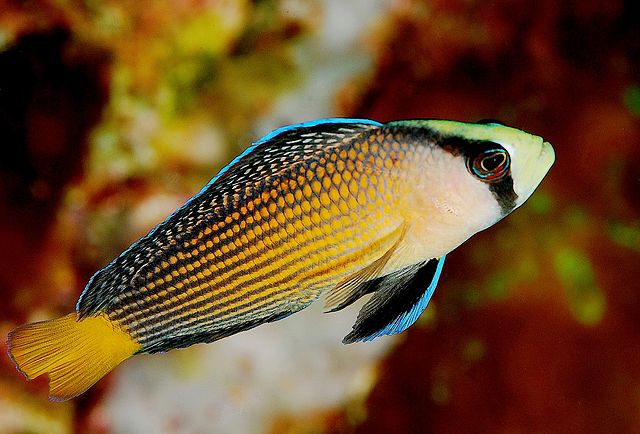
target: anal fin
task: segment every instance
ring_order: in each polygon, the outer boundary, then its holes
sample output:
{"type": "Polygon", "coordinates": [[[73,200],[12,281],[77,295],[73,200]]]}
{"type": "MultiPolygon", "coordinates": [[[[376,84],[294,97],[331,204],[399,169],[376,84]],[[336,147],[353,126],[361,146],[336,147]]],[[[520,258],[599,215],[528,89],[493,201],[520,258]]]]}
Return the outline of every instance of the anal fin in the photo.
{"type": "Polygon", "coordinates": [[[372,297],[363,307],[359,313],[352,331],[342,340],[345,344],[362,341],[370,341],[380,336],[396,334],[405,330],[414,323],[426,308],[435,290],[444,263],[445,255],[439,258],[411,265],[388,275],[376,279],[369,283],[367,290],[375,293],[372,297]],[[426,291],[423,287],[428,284],[426,291]]]}

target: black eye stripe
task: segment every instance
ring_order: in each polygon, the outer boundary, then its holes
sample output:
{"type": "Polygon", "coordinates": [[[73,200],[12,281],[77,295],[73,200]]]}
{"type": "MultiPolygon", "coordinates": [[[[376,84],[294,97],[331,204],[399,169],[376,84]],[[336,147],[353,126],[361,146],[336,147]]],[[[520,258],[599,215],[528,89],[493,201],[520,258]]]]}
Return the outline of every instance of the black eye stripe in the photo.
{"type": "Polygon", "coordinates": [[[505,124],[498,120],[494,119],[482,119],[478,121],[477,120],[476,124],[486,125],[490,125],[505,126],[505,124]]]}
{"type": "MultiPolygon", "coordinates": [[[[427,144],[438,148],[453,156],[460,156],[472,176],[477,177],[469,168],[469,162],[483,150],[492,149],[504,149],[500,144],[489,140],[476,140],[460,136],[443,134],[435,129],[425,128],[410,128],[388,124],[390,132],[402,135],[412,142],[422,144],[427,144]],[[411,136],[407,136],[407,131],[411,131],[411,136]]],[[[515,207],[518,196],[514,189],[514,182],[511,175],[511,171],[508,167],[504,175],[496,180],[484,180],[500,207],[503,215],[509,214],[515,207]]],[[[498,123],[490,120],[486,123],[498,123]]]]}

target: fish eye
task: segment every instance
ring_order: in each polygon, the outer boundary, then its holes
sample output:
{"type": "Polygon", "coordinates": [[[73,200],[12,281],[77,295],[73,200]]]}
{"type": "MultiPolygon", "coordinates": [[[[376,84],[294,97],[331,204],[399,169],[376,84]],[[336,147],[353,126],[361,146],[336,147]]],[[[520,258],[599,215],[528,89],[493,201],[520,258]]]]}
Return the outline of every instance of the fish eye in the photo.
{"type": "Polygon", "coordinates": [[[482,151],[473,157],[468,159],[467,165],[469,172],[481,180],[487,182],[494,182],[502,178],[507,173],[510,166],[510,158],[508,152],[503,149],[497,149],[493,148],[482,151]]]}

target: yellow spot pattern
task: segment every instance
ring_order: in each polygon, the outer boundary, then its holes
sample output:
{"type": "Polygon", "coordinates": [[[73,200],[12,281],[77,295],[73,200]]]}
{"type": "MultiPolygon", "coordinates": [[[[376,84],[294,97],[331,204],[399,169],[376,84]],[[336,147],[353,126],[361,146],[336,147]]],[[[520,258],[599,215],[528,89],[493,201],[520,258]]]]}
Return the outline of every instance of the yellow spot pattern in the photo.
{"type": "Polygon", "coordinates": [[[249,192],[230,213],[191,233],[191,238],[164,257],[147,277],[145,285],[124,293],[121,298],[127,301],[108,312],[109,319],[125,329],[145,348],[157,344],[167,337],[184,336],[209,330],[214,333],[238,323],[268,318],[281,312],[288,313],[300,309],[346,277],[379,258],[393,242],[387,237],[398,225],[402,218],[397,202],[400,191],[407,184],[398,181],[412,151],[408,144],[394,144],[392,136],[372,135],[362,142],[327,148],[326,153],[294,163],[285,173],[274,173],[249,188],[238,186],[242,193],[249,192]]]}

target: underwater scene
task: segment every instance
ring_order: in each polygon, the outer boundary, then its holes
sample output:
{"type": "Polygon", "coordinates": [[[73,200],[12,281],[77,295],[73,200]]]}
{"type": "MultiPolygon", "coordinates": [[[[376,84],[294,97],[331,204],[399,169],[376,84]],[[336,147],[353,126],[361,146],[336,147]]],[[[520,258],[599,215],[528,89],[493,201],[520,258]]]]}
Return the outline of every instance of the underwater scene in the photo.
{"type": "MultiPolygon", "coordinates": [[[[640,433],[640,51],[640,4],[629,0],[552,1],[492,0],[166,0],[0,1],[0,297],[0,433],[640,433]],[[268,324],[220,333],[221,340],[174,350],[160,346],[126,360],[84,392],[50,401],[47,374],[28,381],[16,367],[12,330],[20,325],[69,315],[92,276],[189,200],[235,157],[279,127],[325,118],[369,119],[358,128],[369,129],[394,120],[441,119],[468,122],[495,129],[504,124],[544,138],[555,150],[555,162],[530,198],[513,213],[447,253],[446,265],[430,263],[438,285],[425,311],[389,329],[402,333],[343,345],[369,296],[335,312],[326,313],[322,300],[290,316],[271,315],[268,324]]],[[[480,218],[488,196],[476,195],[465,222],[480,218]]],[[[356,216],[363,228],[379,228],[385,213],[356,216]]],[[[271,160],[262,157],[242,167],[247,177],[271,160]]],[[[87,369],[107,363],[96,355],[87,369]]],[[[509,164],[491,149],[493,162],[509,164]]],[[[334,119],[331,134],[344,132],[334,119]]],[[[473,162],[468,173],[487,168],[473,162]]],[[[445,186],[433,194],[451,197],[445,186]]],[[[419,221],[426,226],[435,219],[427,215],[419,221]]]]}

